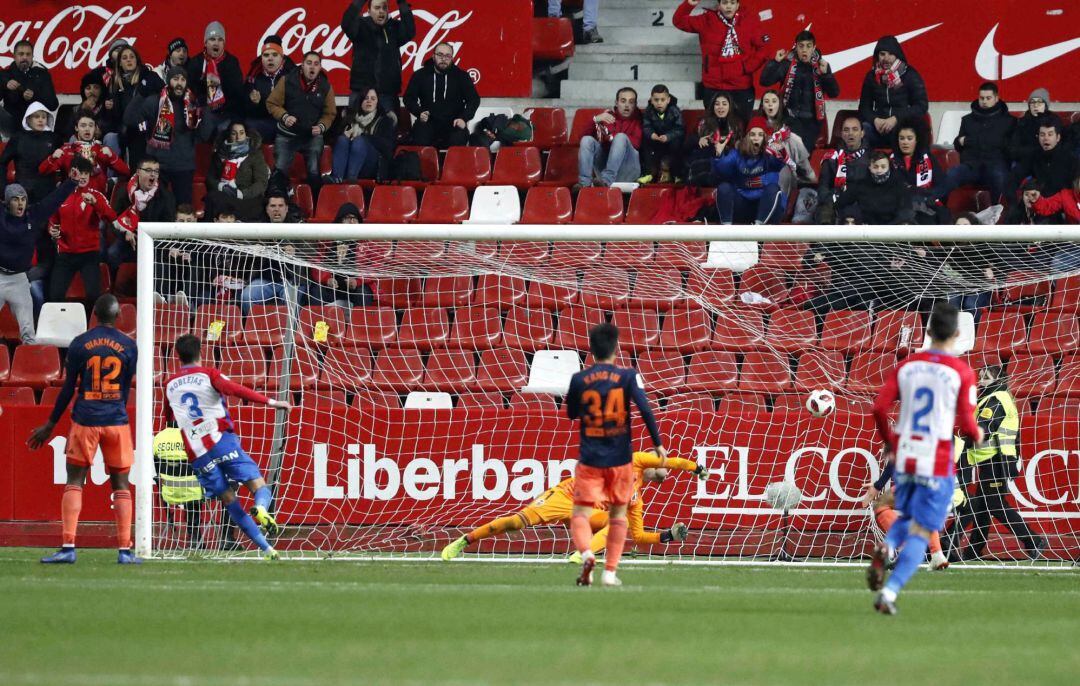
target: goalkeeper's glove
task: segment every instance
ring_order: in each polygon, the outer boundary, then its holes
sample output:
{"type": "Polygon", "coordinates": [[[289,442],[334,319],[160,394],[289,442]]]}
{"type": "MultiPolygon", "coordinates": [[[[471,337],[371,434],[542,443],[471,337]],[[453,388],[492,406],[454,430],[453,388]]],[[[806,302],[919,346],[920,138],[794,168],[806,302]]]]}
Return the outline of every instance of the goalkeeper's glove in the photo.
{"type": "Polygon", "coordinates": [[[698,464],[696,468],[693,473],[700,481],[704,481],[708,479],[709,475],[709,470],[702,464],[698,464]]]}
{"type": "Polygon", "coordinates": [[[667,530],[661,533],[661,543],[667,543],[673,541],[684,541],[688,534],[688,526],[682,523],[676,523],[667,530]]]}
{"type": "Polygon", "coordinates": [[[955,488],[952,500],[953,509],[955,510],[964,506],[967,501],[967,494],[965,490],[961,488],[955,488]]]}

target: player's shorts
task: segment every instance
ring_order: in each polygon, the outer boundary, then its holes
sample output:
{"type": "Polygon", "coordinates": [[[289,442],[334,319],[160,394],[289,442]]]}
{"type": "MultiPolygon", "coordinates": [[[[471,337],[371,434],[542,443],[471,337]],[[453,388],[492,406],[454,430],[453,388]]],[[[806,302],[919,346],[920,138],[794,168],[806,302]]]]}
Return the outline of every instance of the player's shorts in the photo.
{"type": "Polygon", "coordinates": [[[230,481],[241,482],[262,478],[261,472],[258,466],[242,448],[235,434],[227,432],[213,449],[191,463],[191,467],[204,491],[205,497],[210,498],[218,497],[228,490],[230,481]]]}
{"type": "Polygon", "coordinates": [[[895,509],[900,512],[903,518],[911,519],[928,531],[935,532],[942,529],[951,506],[955,487],[955,477],[922,477],[906,474],[896,474],[894,478],[895,484],[895,509]]]}
{"type": "Polygon", "coordinates": [[[98,450],[100,448],[108,474],[121,474],[130,471],[134,461],[132,437],[128,425],[108,426],[85,426],[73,423],[68,435],[65,456],[68,463],[76,466],[87,467],[91,466],[98,450]]]}
{"type": "Polygon", "coordinates": [[[628,463],[614,467],[593,467],[579,462],[575,469],[574,505],[595,506],[601,503],[607,503],[611,505],[625,505],[629,503],[634,491],[634,473],[632,463],[628,463]]]}
{"type": "Polygon", "coordinates": [[[550,524],[560,522],[569,521],[572,515],[573,501],[562,489],[553,488],[546,491],[532,502],[522,511],[531,525],[542,524],[550,524]]]}

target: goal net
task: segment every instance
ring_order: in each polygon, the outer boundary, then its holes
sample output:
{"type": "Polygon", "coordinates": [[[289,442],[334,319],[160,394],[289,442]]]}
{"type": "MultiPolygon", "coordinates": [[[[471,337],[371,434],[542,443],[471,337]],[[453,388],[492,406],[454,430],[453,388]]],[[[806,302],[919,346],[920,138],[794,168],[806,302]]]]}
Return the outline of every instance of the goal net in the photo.
{"type": "MultiPolygon", "coordinates": [[[[578,425],[566,418],[561,398],[571,373],[588,364],[588,330],[608,320],[622,332],[618,363],[640,371],[670,453],[706,466],[709,479],[673,470],[662,483],[645,483],[640,493],[644,531],[663,532],[680,522],[689,528],[685,540],[635,542],[632,553],[644,559],[855,561],[883,534],[862,494],[880,472],[880,445],[870,412],[873,396],[898,360],[924,346],[928,314],[935,300],[948,299],[961,306],[960,355],[1013,395],[1020,419],[1017,457],[992,470],[993,459],[965,469],[946,549],[1000,563],[1057,564],[1077,557],[1080,512],[1080,340],[1080,245],[1061,242],[940,242],[852,241],[830,227],[743,227],[740,238],[761,236],[761,242],[673,241],[671,237],[724,237],[721,227],[294,227],[153,225],[140,248],[140,380],[152,370],[155,387],[179,365],[170,347],[179,334],[191,332],[203,339],[205,360],[236,381],[296,405],[289,413],[231,401],[241,441],[273,487],[276,519],[286,527],[274,546],[291,556],[362,555],[432,557],[464,532],[520,510],[573,474],[578,425]],[[805,405],[817,389],[833,393],[835,411],[818,418],[805,405]],[[799,496],[784,503],[766,497],[766,488],[784,482],[799,496]],[[501,235],[528,240],[461,240],[501,235]]],[[[141,492],[139,542],[164,556],[244,554],[251,546],[241,538],[236,545],[218,507],[167,504],[157,488],[141,492]]],[[[568,527],[549,506],[540,525],[492,536],[466,548],[466,558],[558,559],[570,553],[568,527]]],[[[140,383],[140,404],[156,410],[139,425],[140,460],[149,460],[149,439],[163,428],[159,394],[140,383]]],[[[635,417],[635,450],[652,447],[641,421],[635,417]]]]}

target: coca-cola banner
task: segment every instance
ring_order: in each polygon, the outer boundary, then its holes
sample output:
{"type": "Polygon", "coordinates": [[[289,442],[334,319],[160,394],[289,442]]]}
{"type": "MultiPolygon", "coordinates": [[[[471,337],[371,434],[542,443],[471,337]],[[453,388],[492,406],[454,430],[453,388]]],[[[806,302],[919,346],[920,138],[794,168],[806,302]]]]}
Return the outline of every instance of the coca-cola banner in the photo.
{"type": "MultiPolygon", "coordinates": [[[[335,407],[294,409],[287,428],[286,456],[275,503],[282,520],[289,525],[330,524],[466,525],[520,506],[572,473],[577,437],[575,425],[559,414],[500,410],[385,410],[374,413],[335,407]]],[[[840,413],[819,421],[804,413],[779,413],[748,416],[672,412],[660,414],[660,424],[672,453],[692,457],[708,466],[713,476],[703,484],[684,474],[645,494],[650,525],[663,526],[682,520],[695,528],[745,526],[774,515],[764,501],[767,484],[790,479],[803,491],[803,502],[791,514],[800,528],[852,529],[867,526],[866,511],[858,502],[865,484],[878,475],[876,435],[870,417],[840,413]]],[[[1020,476],[1011,485],[1012,498],[1029,523],[1045,533],[1080,532],[1080,424],[1076,417],[1042,416],[1025,418],[1020,438],[1023,458],[1020,476]]],[[[64,480],[65,419],[46,448],[32,453],[24,446],[27,432],[47,418],[49,409],[8,407],[0,419],[0,520],[56,521],[64,480]]],[[[234,413],[244,445],[255,459],[266,466],[274,433],[274,413],[260,407],[238,407],[234,413]]],[[[107,485],[86,490],[84,520],[110,520],[107,485]]],[[[107,478],[99,462],[90,473],[93,484],[106,484],[107,478]]]]}
{"type": "MultiPolygon", "coordinates": [[[[82,4],[53,0],[7,0],[0,16],[0,68],[9,65],[15,43],[25,38],[35,43],[35,59],[50,68],[58,93],[78,93],[82,74],[106,61],[109,44],[121,37],[136,46],[145,62],[156,66],[164,61],[167,42],[178,36],[186,39],[192,52],[201,51],[205,26],[212,20],[220,20],[226,28],[226,46],[245,67],[259,54],[264,36],[281,35],[286,53],[299,63],[305,51],[319,52],[337,94],[347,94],[352,44],[340,28],[341,16],[351,0],[309,0],[305,2],[260,2],[256,0],[237,0],[226,5],[210,0],[188,0],[178,3],[144,0],[103,0],[82,4]]],[[[447,41],[456,47],[458,65],[469,73],[482,96],[522,97],[530,95],[532,58],[531,33],[532,4],[527,0],[418,0],[412,4],[417,31],[416,38],[401,49],[406,83],[410,74],[430,59],[436,43],[447,41]]],[[[391,0],[392,17],[398,15],[396,0],[391,0]]]]}

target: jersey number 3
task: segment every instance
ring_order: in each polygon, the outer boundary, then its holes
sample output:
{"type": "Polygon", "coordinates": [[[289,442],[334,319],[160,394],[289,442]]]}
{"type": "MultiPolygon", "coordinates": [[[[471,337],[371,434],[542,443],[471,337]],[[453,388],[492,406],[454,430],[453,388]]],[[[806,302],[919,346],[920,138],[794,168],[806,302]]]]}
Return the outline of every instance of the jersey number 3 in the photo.
{"type": "Polygon", "coordinates": [[[931,388],[921,387],[915,390],[913,397],[917,407],[912,416],[912,431],[917,433],[928,434],[931,432],[931,427],[925,423],[926,416],[930,414],[933,409],[934,403],[934,394],[931,388]]]}
{"type": "Polygon", "coordinates": [[[189,418],[194,419],[198,419],[203,417],[203,413],[199,405],[197,394],[190,392],[181,395],[181,401],[187,408],[189,418]]]}

